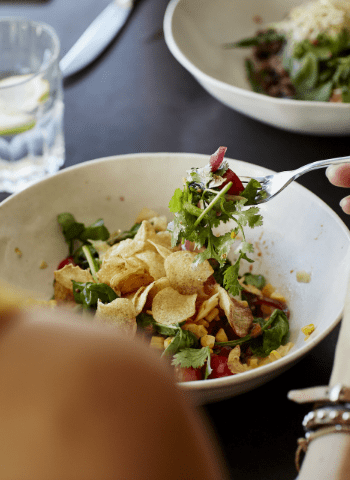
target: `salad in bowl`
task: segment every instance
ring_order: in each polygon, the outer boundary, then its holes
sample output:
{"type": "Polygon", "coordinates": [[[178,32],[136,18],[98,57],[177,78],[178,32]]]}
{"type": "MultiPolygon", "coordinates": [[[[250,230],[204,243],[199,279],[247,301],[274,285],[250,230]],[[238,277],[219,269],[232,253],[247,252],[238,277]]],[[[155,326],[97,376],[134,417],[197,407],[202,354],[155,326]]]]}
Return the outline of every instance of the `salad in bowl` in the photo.
{"type": "Polygon", "coordinates": [[[263,28],[259,29],[256,35],[225,46],[227,48],[243,48],[252,47],[252,55],[245,60],[245,65],[247,76],[253,91],[274,97],[304,100],[350,103],[350,2],[341,0],[317,0],[293,8],[285,20],[270,24],[263,28]]]}
{"type": "Polygon", "coordinates": [[[226,148],[221,146],[210,158],[207,166],[188,170],[183,189],[177,188],[168,206],[174,220],[168,224],[167,218],[147,208],[143,208],[129,230],[110,234],[101,218],[87,227],[67,211],[58,215],[58,220],[69,249],[67,258],[63,259],[54,273],[54,297],[57,304],[68,304],[76,311],[93,316],[95,321],[108,322],[128,337],[141,336],[175,367],[174,373],[178,381],[207,380],[239,374],[282,358],[294,346],[289,340],[289,309],[285,298],[261,275],[251,273],[253,245],[246,240],[244,231],[246,227],[253,228],[262,224],[262,217],[255,203],[256,195],[263,195],[258,182],[252,178],[245,188],[224,159],[226,148]],[[247,271],[240,276],[240,266],[244,261],[247,271]],[[225,224],[226,232],[218,233],[218,228],[225,224]]]}

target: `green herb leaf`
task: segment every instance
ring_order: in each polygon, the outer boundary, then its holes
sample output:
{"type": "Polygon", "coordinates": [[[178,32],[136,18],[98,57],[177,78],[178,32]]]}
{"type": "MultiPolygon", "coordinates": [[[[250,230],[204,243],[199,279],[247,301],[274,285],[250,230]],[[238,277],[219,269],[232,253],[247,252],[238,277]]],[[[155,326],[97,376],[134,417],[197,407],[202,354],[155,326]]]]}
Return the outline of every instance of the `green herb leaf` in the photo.
{"type": "Polygon", "coordinates": [[[108,239],[110,235],[108,229],[105,227],[103,219],[98,219],[97,221],[92,224],[88,227],[85,228],[80,235],[79,238],[83,243],[87,243],[85,242],[90,239],[93,240],[100,240],[104,241],[108,240],[108,239]]]}
{"type": "Polygon", "coordinates": [[[158,323],[154,320],[153,316],[142,312],[136,317],[138,327],[142,329],[146,329],[151,326],[154,333],[158,333],[167,337],[172,337],[176,335],[181,328],[179,324],[169,325],[165,325],[158,323]]]}
{"type": "Polygon", "coordinates": [[[187,330],[184,330],[180,327],[177,332],[172,341],[164,351],[162,356],[167,356],[175,354],[181,350],[190,348],[198,345],[198,340],[196,336],[191,332],[187,330]]]}
{"type": "Polygon", "coordinates": [[[181,189],[179,188],[178,187],[175,191],[173,196],[169,203],[169,208],[170,212],[177,213],[175,212],[180,212],[182,208],[183,193],[181,189]]]}
{"type": "Polygon", "coordinates": [[[200,368],[204,366],[205,362],[209,363],[209,369],[210,367],[210,347],[203,347],[200,349],[186,348],[175,354],[172,361],[172,365],[179,366],[185,368],[200,368]]]}
{"type": "Polygon", "coordinates": [[[265,43],[270,43],[278,41],[284,42],[285,38],[284,34],[280,33],[273,29],[268,29],[267,31],[258,33],[256,36],[243,39],[237,42],[224,44],[224,49],[239,48],[243,48],[255,46],[265,43]]]}
{"type": "Polygon", "coordinates": [[[104,303],[109,303],[118,297],[112,288],[107,285],[103,283],[95,283],[89,282],[83,283],[72,280],[73,286],[73,293],[76,304],[82,304],[84,308],[96,309],[98,300],[99,299],[104,303]]]}
{"type": "Polygon", "coordinates": [[[239,339],[225,342],[216,342],[215,345],[220,346],[228,346],[233,347],[247,343],[248,343],[255,355],[262,357],[268,356],[272,350],[277,349],[280,345],[285,343],[287,340],[289,332],[289,322],[287,317],[283,311],[276,308],[268,320],[257,318],[253,321],[260,324],[263,333],[258,337],[254,338],[249,334],[239,339]]]}
{"type": "Polygon", "coordinates": [[[248,272],[243,275],[244,277],[244,283],[248,285],[252,285],[261,290],[265,285],[266,283],[265,277],[261,275],[258,275],[252,274],[248,272]]]}
{"type": "Polygon", "coordinates": [[[303,98],[306,93],[314,88],[317,84],[319,71],[318,66],[318,58],[311,52],[307,52],[301,61],[299,69],[295,72],[291,74],[291,79],[296,90],[298,98],[303,98]]]}
{"type": "Polygon", "coordinates": [[[110,240],[108,243],[111,245],[118,243],[123,240],[128,239],[133,239],[138,231],[141,225],[141,223],[137,223],[132,226],[130,230],[128,230],[118,233],[112,238],[110,240]]]}
{"type": "Polygon", "coordinates": [[[250,346],[253,354],[261,357],[265,357],[269,355],[272,351],[278,348],[281,344],[285,343],[285,341],[289,332],[289,324],[288,319],[284,312],[280,310],[276,309],[272,314],[269,319],[269,323],[270,327],[265,329],[263,335],[256,338],[251,341],[250,346]]]}
{"type": "Polygon", "coordinates": [[[63,235],[66,241],[69,246],[69,254],[72,255],[74,246],[74,240],[79,238],[85,228],[84,224],[76,221],[74,217],[71,213],[62,213],[57,216],[58,222],[62,228],[63,235]]]}
{"type": "Polygon", "coordinates": [[[262,224],[262,218],[256,205],[245,209],[246,204],[256,203],[256,197],[261,187],[260,183],[252,180],[238,199],[232,199],[227,193],[232,185],[231,181],[221,189],[220,186],[224,180],[218,174],[218,170],[213,175],[209,165],[201,169],[191,169],[187,176],[187,181],[183,190],[177,189],[170,202],[170,207],[174,213],[174,219],[168,227],[172,234],[172,247],[187,240],[194,243],[196,249],[201,250],[193,261],[195,266],[204,261],[217,261],[219,269],[226,268],[220,272],[224,286],[232,295],[236,295],[241,289],[238,280],[238,271],[241,260],[253,261],[245,255],[253,251],[253,247],[245,241],[243,226],[255,227],[262,224]],[[238,233],[243,234],[243,240],[238,258],[234,265],[226,265],[229,253],[238,233]],[[216,227],[233,221],[235,226],[221,235],[214,233],[216,227]],[[195,177],[196,182],[192,183],[195,177]]]}

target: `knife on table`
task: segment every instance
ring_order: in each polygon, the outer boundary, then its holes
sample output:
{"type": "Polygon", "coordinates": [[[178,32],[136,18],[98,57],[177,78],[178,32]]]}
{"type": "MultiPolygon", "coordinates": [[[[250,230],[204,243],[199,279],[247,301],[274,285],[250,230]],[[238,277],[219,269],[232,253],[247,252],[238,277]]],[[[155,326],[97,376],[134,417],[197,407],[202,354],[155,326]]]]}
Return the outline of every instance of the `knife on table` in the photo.
{"type": "Polygon", "coordinates": [[[123,26],[130,14],[135,4],[135,0],[113,0],[98,16],[91,24],[69,51],[61,60],[59,65],[62,72],[63,77],[69,76],[81,70],[98,57],[113,39],[123,26]]]}

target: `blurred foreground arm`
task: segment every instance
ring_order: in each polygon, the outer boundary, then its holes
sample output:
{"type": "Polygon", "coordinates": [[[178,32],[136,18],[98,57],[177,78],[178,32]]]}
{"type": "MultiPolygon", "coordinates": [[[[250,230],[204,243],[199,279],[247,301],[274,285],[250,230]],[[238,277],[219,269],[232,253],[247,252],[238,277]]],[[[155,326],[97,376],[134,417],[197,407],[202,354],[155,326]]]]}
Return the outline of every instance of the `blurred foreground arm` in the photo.
{"type": "Polygon", "coordinates": [[[43,308],[25,313],[0,313],[0,479],[5,480],[21,480],[158,479],[222,480],[226,478],[212,433],[206,422],[191,405],[185,403],[168,370],[145,345],[121,339],[112,329],[87,324],[65,312],[58,314],[43,308]]]}

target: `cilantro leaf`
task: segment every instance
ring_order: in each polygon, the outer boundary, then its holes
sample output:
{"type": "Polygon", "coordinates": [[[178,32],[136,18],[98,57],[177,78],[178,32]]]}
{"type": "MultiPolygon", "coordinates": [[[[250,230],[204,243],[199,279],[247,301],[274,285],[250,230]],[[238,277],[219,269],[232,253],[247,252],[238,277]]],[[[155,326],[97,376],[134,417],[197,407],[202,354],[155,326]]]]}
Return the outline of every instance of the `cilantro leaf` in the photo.
{"type": "Polygon", "coordinates": [[[210,375],[211,371],[210,362],[210,347],[203,347],[200,349],[186,348],[182,350],[173,356],[172,365],[177,366],[184,368],[188,368],[190,367],[195,368],[199,368],[203,367],[206,362],[207,366],[205,377],[206,378],[210,375]]]}

